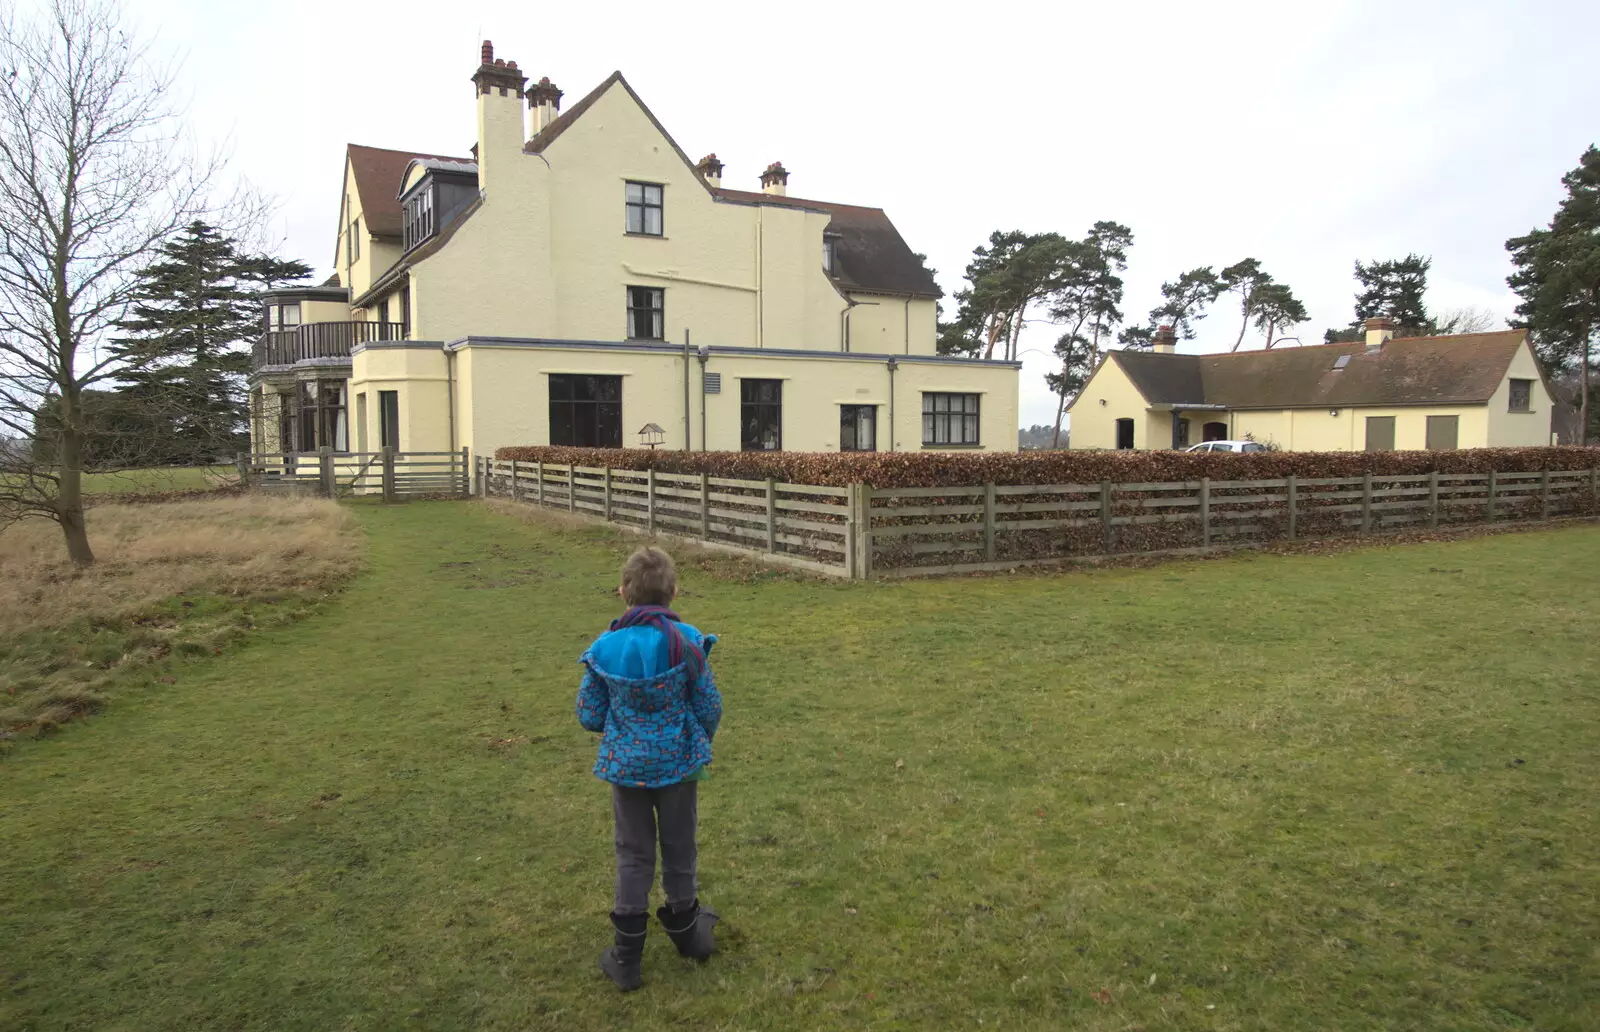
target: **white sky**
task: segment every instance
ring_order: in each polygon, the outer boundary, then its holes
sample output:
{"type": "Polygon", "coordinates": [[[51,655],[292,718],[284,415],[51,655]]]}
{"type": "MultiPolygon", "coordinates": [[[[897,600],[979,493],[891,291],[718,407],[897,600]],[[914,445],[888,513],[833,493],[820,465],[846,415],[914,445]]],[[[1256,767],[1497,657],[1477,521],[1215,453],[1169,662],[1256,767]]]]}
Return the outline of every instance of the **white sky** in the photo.
{"type": "MultiPolygon", "coordinates": [[[[1163,280],[1196,265],[1223,266],[1250,255],[1298,292],[1314,319],[1298,331],[1308,344],[1351,319],[1354,260],[1431,254],[1430,308],[1474,305],[1510,314],[1504,239],[1548,220],[1561,193],[1559,178],[1600,135],[1600,78],[1592,70],[1600,4],[1578,0],[1324,0],[1320,3],[1191,2],[914,4],[754,2],[686,5],[332,0],[140,0],[129,8],[163,46],[181,54],[193,128],[202,141],[231,138],[234,170],[279,198],[283,252],[330,272],[345,143],[465,154],[475,135],[471,76],[483,37],[535,79],[548,74],[572,103],[618,68],[692,159],[713,150],[726,162],[725,185],[751,189],[770,160],[786,164],[793,195],[884,207],[914,250],[926,252],[947,294],[957,289],[971,250],[996,228],[1081,234],[1097,219],[1116,219],[1134,229],[1125,311],[1142,322],[1163,280]]],[[[1055,404],[1042,383],[1045,355],[1024,354],[1021,423],[1052,422],[1055,404]]],[[[1220,305],[1183,351],[1231,347],[1239,317],[1220,305]]],[[[1059,332],[1044,325],[1025,334],[1024,348],[1048,349],[1059,332]]]]}

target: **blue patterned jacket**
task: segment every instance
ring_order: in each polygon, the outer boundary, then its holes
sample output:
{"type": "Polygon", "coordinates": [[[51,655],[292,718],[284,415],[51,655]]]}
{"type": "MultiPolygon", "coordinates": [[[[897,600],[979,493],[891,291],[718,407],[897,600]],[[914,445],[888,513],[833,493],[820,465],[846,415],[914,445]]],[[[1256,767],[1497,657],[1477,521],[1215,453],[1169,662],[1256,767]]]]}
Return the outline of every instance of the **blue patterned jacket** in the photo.
{"type": "Polygon", "coordinates": [[[603,633],[579,658],[585,669],[575,708],[580,723],[589,732],[603,732],[593,773],[602,780],[628,787],[656,788],[680,782],[712,761],[711,742],[721,717],[721,699],[708,661],[717,637],[687,624],[677,625],[688,641],[699,645],[707,659],[699,679],[691,683],[687,660],[667,670],[669,645],[665,635],[653,626],[633,626],[603,633]]]}

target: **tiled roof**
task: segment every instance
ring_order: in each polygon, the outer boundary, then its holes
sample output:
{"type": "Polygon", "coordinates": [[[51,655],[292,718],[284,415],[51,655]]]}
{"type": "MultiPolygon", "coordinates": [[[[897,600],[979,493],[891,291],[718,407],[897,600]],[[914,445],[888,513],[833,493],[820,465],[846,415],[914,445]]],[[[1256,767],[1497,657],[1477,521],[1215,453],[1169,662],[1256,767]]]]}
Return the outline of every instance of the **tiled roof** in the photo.
{"type": "Polygon", "coordinates": [[[817,210],[832,215],[827,232],[837,238],[832,275],[843,290],[930,298],[941,297],[942,293],[927,269],[911,250],[882,209],[713,187],[713,194],[724,201],[817,210]]]}
{"type": "Polygon", "coordinates": [[[471,164],[471,159],[392,150],[349,144],[347,148],[347,159],[354,175],[363,215],[369,232],[377,236],[397,237],[402,235],[402,214],[398,194],[404,174],[413,160],[432,160],[471,164]]]}
{"type": "Polygon", "coordinates": [[[1511,330],[1486,333],[1391,339],[1379,351],[1369,354],[1363,342],[1208,355],[1184,355],[1126,351],[1112,351],[1107,358],[1116,362],[1151,404],[1201,404],[1236,408],[1297,408],[1486,403],[1501,383],[1518,348],[1525,342],[1525,330],[1511,330]],[[1349,356],[1342,369],[1335,366],[1342,356],[1349,356]]]}

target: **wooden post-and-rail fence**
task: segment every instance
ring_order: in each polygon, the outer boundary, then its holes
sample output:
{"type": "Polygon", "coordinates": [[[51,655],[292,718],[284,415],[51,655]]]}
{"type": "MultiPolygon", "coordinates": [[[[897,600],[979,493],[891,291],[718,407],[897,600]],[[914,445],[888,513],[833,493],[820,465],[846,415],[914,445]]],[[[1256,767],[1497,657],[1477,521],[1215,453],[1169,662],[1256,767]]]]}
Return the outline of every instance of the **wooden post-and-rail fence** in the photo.
{"type": "Polygon", "coordinates": [[[1344,477],[1125,483],[888,488],[867,485],[823,486],[678,473],[478,458],[473,465],[475,493],[610,522],[646,534],[665,534],[838,577],[857,579],[997,570],[1131,554],[1191,554],[1324,537],[1600,517],[1600,469],[1476,474],[1430,473],[1344,477]]]}
{"type": "Polygon", "coordinates": [[[314,494],[325,497],[376,496],[390,503],[408,498],[449,496],[466,497],[475,493],[472,481],[474,466],[465,447],[458,452],[399,452],[391,448],[373,452],[338,453],[326,448],[316,453],[253,454],[241,453],[236,460],[241,485],[250,490],[314,494]]]}

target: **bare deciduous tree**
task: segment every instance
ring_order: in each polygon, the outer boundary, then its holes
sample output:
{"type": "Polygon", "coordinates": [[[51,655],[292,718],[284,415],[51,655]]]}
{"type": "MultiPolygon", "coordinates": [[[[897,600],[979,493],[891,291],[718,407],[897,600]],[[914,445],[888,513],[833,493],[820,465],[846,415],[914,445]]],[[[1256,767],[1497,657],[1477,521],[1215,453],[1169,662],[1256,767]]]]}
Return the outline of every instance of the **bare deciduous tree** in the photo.
{"type": "Polygon", "coordinates": [[[116,0],[55,0],[37,18],[21,18],[12,7],[0,8],[0,435],[24,442],[7,450],[0,471],[0,517],[45,516],[61,525],[70,559],[82,565],[94,561],[85,525],[82,485],[88,429],[84,394],[118,373],[118,361],[104,349],[137,288],[136,274],[159,244],[181,226],[210,213],[206,193],[221,165],[220,158],[196,159],[179,129],[171,73],[156,65],[149,43],[128,30],[116,0]]]}

